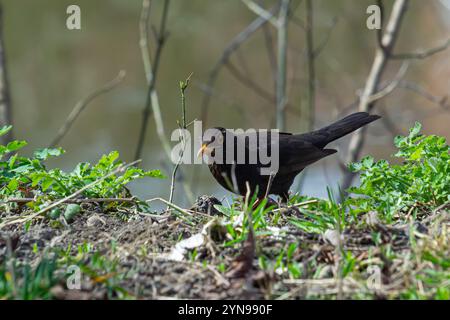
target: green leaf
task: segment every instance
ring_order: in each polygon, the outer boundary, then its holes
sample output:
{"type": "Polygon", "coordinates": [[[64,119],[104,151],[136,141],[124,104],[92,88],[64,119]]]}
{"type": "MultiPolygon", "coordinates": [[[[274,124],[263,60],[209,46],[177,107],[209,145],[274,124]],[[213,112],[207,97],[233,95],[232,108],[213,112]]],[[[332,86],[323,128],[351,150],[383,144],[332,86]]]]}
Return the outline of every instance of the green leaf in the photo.
{"type": "Polygon", "coordinates": [[[44,161],[51,157],[56,157],[62,155],[65,151],[61,148],[45,148],[41,149],[38,149],[38,150],[34,152],[33,157],[39,160],[44,161]]]}
{"type": "Polygon", "coordinates": [[[224,206],[222,205],[214,205],[214,208],[226,216],[229,217],[232,215],[232,209],[224,206]]]}
{"type": "Polygon", "coordinates": [[[414,127],[410,129],[409,138],[414,138],[418,136],[422,128],[422,127],[421,123],[417,122],[416,121],[414,127]]]}
{"type": "Polygon", "coordinates": [[[8,126],[2,126],[4,127],[0,128],[0,136],[2,136],[8,133],[12,128],[12,126],[10,125],[6,125],[8,126]]]}
{"type": "Polygon", "coordinates": [[[11,179],[7,186],[7,187],[11,193],[12,192],[13,192],[17,190],[19,185],[19,181],[18,180],[13,178],[14,179],[11,179]]]}
{"type": "Polygon", "coordinates": [[[42,190],[45,191],[50,188],[53,183],[54,183],[54,179],[49,177],[47,177],[43,179],[42,182],[41,187],[42,185],[42,190]]]}
{"type": "Polygon", "coordinates": [[[362,164],[367,168],[372,167],[372,166],[374,162],[374,161],[373,157],[369,156],[362,158],[362,164]]]}
{"type": "Polygon", "coordinates": [[[394,138],[394,145],[398,148],[400,148],[404,142],[405,141],[405,137],[399,135],[394,138]]]}
{"type": "Polygon", "coordinates": [[[145,172],[145,176],[154,178],[158,178],[163,179],[168,178],[159,170],[153,170],[145,172]]]}
{"type": "Polygon", "coordinates": [[[22,148],[27,145],[27,142],[25,141],[19,141],[15,140],[10,142],[9,142],[6,147],[7,152],[13,152],[18,150],[22,148]]]}
{"type": "Polygon", "coordinates": [[[411,159],[409,160],[415,160],[413,161],[420,159],[422,155],[423,149],[424,148],[417,148],[411,155],[409,158],[411,159]]]}

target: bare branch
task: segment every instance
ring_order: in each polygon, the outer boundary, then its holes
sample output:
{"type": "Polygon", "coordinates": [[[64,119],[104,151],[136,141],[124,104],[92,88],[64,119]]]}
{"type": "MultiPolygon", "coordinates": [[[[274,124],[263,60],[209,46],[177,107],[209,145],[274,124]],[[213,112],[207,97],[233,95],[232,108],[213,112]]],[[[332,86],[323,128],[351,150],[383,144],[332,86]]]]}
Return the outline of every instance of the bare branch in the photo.
{"type": "Polygon", "coordinates": [[[384,18],[384,5],[382,0],[377,0],[377,5],[380,9],[380,20],[381,28],[377,29],[377,40],[379,48],[383,49],[382,39],[383,37],[384,18]]]}
{"type": "Polygon", "coordinates": [[[397,87],[409,90],[423,97],[429,101],[433,103],[446,110],[450,110],[450,104],[449,97],[448,95],[442,96],[436,96],[430,93],[425,89],[419,85],[415,83],[410,81],[402,80],[397,87]]]}
{"type": "MultiPolygon", "coordinates": [[[[269,92],[254,81],[246,76],[240,72],[238,68],[235,67],[233,63],[228,62],[224,65],[227,69],[237,80],[260,96],[262,98],[267,101],[271,103],[276,103],[276,98],[269,92]]],[[[299,111],[294,108],[291,104],[287,103],[285,107],[286,111],[298,115],[300,115],[299,111]]]]}
{"type": "Polygon", "coordinates": [[[338,21],[337,17],[335,17],[334,19],[333,17],[332,23],[327,32],[324,38],[314,51],[314,58],[317,58],[326,46],[328,43],[331,37],[332,32],[336,26],[338,21]]]}
{"type": "Polygon", "coordinates": [[[392,54],[389,59],[411,60],[414,59],[424,59],[443,51],[449,48],[450,46],[450,39],[448,39],[445,43],[437,47],[421,52],[414,53],[410,53],[392,54]]]}
{"type": "Polygon", "coordinates": [[[407,62],[404,62],[398,72],[394,79],[383,89],[380,91],[371,95],[371,96],[367,98],[368,103],[372,103],[388,95],[389,94],[398,87],[399,84],[404,75],[405,75],[409,65],[407,62]]]}
{"type": "Polygon", "coordinates": [[[274,18],[272,13],[266,10],[258,4],[251,0],[241,0],[248,8],[250,10],[263,19],[270,22],[274,27],[278,28],[278,25],[279,21],[275,18],[274,18]]]}
{"type": "MultiPolygon", "coordinates": [[[[179,136],[182,140],[182,150],[179,156],[179,158],[173,170],[172,175],[170,191],[169,202],[172,203],[174,194],[175,186],[175,182],[177,171],[182,161],[182,160],[186,146],[186,141],[185,132],[183,132],[187,129],[186,114],[186,107],[185,92],[189,85],[190,79],[193,73],[191,73],[186,80],[180,83],[181,104],[182,112],[182,121],[180,127],[182,134],[179,136]]],[[[169,208],[167,206],[167,211],[169,208]]]]}
{"type": "Polygon", "coordinates": [[[277,38],[277,74],[276,97],[276,126],[279,130],[284,131],[286,126],[285,113],[285,109],[287,100],[286,91],[287,62],[288,31],[288,15],[290,3],[291,0],[282,0],[278,17],[277,30],[278,33],[277,38]]]}
{"type": "Polygon", "coordinates": [[[310,131],[314,128],[315,116],[315,81],[316,83],[315,64],[316,52],[314,48],[314,36],[313,31],[314,25],[314,18],[313,5],[312,0],[306,0],[306,53],[308,72],[308,93],[307,91],[308,99],[307,97],[308,105],[308,131],[310,131]]]}
{"type": "Polygon", "coordinates": [[[389,112],[386,111],[384,107],[380,107],[382,108],[378,108],[378,109],[381,113],[382,118],[380,119],[385,127],[390,133],[393,137],[394,137],[401,134],[401,130],[400,130],[392,119],[389,113],[389,112]]]}
{"type": "Polygon", "coordinates": [[[50,147],[56,147],[60,142],[66,135],[72,126],[75,121],[78,117],[92,101],[99,96],[108,92],[114,89],[118,85],[122,82],[126,74],[125,70],[121,70],[115,78],[100,88],[92,92],[88,96],[77,102],[62,126],[60,128],[56,136],[52,142],[51,141],[50,147]]]}
{"type": "MultiPolygon", "coordinates": [[[[207,87],[214,88],[215,83],[220,71],[223,66],[227,64],[231,56],[246,40],[268,22],[268,18],[259,17],[254,20],[242,31],[236,36],[232,39],[226,47],[221,56],[215,64],[210,73],[209,78],[207,82],[207,87]]],[[[208,110],[211,96],[206,93],[202,102],[201,114],[201,118],[205,124],[208,116],[208,110]]],[[[273,17],[276,7],[275,7],[270,10],[271,17],[273,17]]]]}
{"type": "MultiPolygon", "coordinates": [[[[3,7],[0,3],[0,128],[8,125],[12,125],[12,112],[10,92],[7,70],[6,61],[3,32],[4,23],[3,14],[3,7]]],[[[0,143],[5,144],[5,145],[13,139],[12,129],[8,133],[0,137],[0,143]]]]}
{"type": "MultiPolygon", "coordinates": [[[[364,90],[359,102],[358,110],[364,112],[369,112],[374,108],[375,101],[371,101],[371,96],[377,92],[381,79],[382,75],[385,70],[386,65],[393,48],[396,42],[401,25],[403,17],[407,9],[408,0],[396,0],[394,4],[381,41],[381,46],[377,48],[371,70],[367,79],[364,90]]],[[[346,159],[346,163],[355,162],[358,158],[363,146],[366,129],[363,127],[352,135],[348,152],[346,159]]],[[[350,172],[346,171],[342,183],[342,188],[345,190],[350,186],[353,180],[354,174],[350,172]]]]}
{"type": "Polygon", "coordinates": [[[156,130],[163,147],[166,154],[170,155],[170,145],[166,137],[160,109],[159,98],[156,89],[156,78],[158,71],[163,47],[166,41],[167,36],[166,27],[170,0],[165,0],[163,8],[160,27],[156,37],[156,49],[154,58],[152,63],[150,56],[148,43],[149,33],[150,5],[150,0],[143,0],[143,4],[142,9],[139,27],[140,27],[140,45],[142,58],[148,86],[145,106],[143,111],[142,120],[135,157],[135,159],[141,158],[143,148],[150,114],[153,112],[155,120],[156,130]]]}
{"type": "Polygon", "coordinates": [[[267,55],[269,62],[274,81],[274,90],[276,90],[276,74],[277,70],[276,59],[276,54],[274,50],[273,40],[271,32],[268,25],[264,24],[262,29],[263,29],[264,36],[267,54],[267,55]]]}

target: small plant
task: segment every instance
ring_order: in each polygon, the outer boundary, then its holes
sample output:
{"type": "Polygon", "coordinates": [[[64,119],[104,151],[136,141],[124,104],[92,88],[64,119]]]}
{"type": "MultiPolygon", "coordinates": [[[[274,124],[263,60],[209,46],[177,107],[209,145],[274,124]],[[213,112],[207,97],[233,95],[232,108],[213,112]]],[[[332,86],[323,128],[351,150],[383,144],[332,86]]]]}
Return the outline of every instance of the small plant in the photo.
{"type": "Polygon", "coordinates": [[[349,203],[363,211],[375,210],[385,215],[387,221],[391,221],[394,214],[413,206],[436,207],[450,200],[450,162],[449,147],[444,137],[432,135],[427,136],[420,134],[421,124],[416,122],[415,126],[411,128],[408,136],[399,136],[394,139],[395,145],[399,150],[394,156],[403,162],[399,165],[392,165],[386,160],[375,161],[371,156],[366,157],[357,163],[353,163],[349,167],[351,171],[361,173],[361,186],[349,188],[349,192],[363,197],[350,199],[349,203]]]}
{"type": "Polygon", "coordinates": [[[294,195],[295,201],[302,200],[296,203],[314,200],[317,200],[307,205],[309,206],[299,208],[302,214],[300,218],[289,219],[291,223],[303,231],[313,233],[322,233],[329,229],[334,229],[343,228],[346,222],[347,217],[346,212],[347,206],[336,202],[330,189],[328,189],[328,200],[324,199],[309,198],[307,197],[294,195]]]}
{"type": "MultiPolygon", "coordinates": [[[[65,151],[60,148],[56,149],[42,149],[35,151],[32,157],[20,157],[16,152],[26,145],[26,141],[13,141],[4,146],[0,144],[0,198],[15,197],[51,199],[56,199],[65,197],[93,182],[109,174],[123,164],[119,159],[119,153],[115,151],[103,156],[96,164],[82,163],[78,164],[72,172],[65,172],[60,169],[47,169],[45,163],[48,158],[62,155],[65,151]],[[15,153],[6,160],[5,156],[15,153]]],[[[84,191],[82,195],[87,198],[106,198],[128,196],[129,193],[125,186],[131,181],[145,177],[162,178],[162,173],[158,170],[145,171],[136,167],[129,167],[120,175],[112,175],[84,191]]],[[[0,128],[0,136],[11,130],[11,126],[0,128]]],[[[38,205],[35,209],[39,209],[38,205]]]]}
{"type": "Polygon", "coordinates": [[[87,278],[95,285],[103,286],[107,292],[108,298],[113,298],[118,299],[129,298],[129,293],[120,286],[120,281],[126,277],[127,273],[120,273],[118,269],[118,259],[114,257],[106,256],[99,251],[94,249],[93,245],[88,243],[84,243],[78,246],[75,255],[72,251],[72,247],[69,245],[66,250],[58,249],[54,250],[57,257],[57,262],[60,269],[67,270],[69,266],[75,265],[79,267],[82,275],[87,278]]]}
{"type": "Polygon", "coordinates": [[[5,261],[3,265],[0,268],[0,299],[20,299],[24,300],[35,299],[47,299],[51,298],[50,289],[62,278],[56,274],[57,267],[55,259],[50,259],[45,257],[40,260],[37,266],[33,267],[29,264],[25,263],[18,263],[13,259],[5,261]]]}

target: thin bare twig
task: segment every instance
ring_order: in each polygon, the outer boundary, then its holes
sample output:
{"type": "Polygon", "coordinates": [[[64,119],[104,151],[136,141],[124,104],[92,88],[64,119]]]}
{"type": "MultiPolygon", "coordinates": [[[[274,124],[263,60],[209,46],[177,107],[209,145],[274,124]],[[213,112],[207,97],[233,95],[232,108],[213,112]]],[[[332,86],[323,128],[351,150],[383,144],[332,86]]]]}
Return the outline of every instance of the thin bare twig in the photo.
{"type": "MultiPolygon", "coordinates": [[[[222,54],[211,70],[207,81],[205,85],[208,89],[205,93],[201,105],[201,119],[204,125],[207,125],[209,107],[211,100],[213,90],[214,90],[216,81],[223,67],[226,66],[231,73],[240,81],[245,85],[256,92],[263,98],[273,103],[275,100],[272,95],[255,83],[246,77],[241,75],[235,67],[230,63],[230,59],[233,53],[239,49],[241,45],[247,41],[250,37],[270,20],[273,18],[278,6],[274,6],[268,11],[270,16],[263,17],[259,16],[254,20],[243,30],[232,39],[225,48],[222,54]]],[[[197,166],[195,166],[193,176],[196,177],[197,166]]]]}
{"type": "Polygon", "coordinates": [[[399,88],[401,88],[409,90],[423,97],[429,101],[433,103],[446,110],[450,110],[450,104],[449,97],[448,95],[442,96],[437,96],[430,93],[424,88],[421,86],[413,82],[405,80],[402,80],[398,85],[399,88]]]}
{"type": "Polygon", "coordinates": [[[380,23],[381,27],[377,29],[376,36],[377,34],[377,40],[379,48],[382,48],[382,50],[384,46],[382,42],[383,34],[385,12],[384,8],[384,4],[382,0],[377,0],[377,5],[380,9],[380,23]]]}
{"type": "Polygon", "coordinates": [[[155,201],[159,201],[164,203],[170,208],[174,209],[177,212],[182,214],[180,215],[181,214],[177,214],[175,215],[184,221],[189,224],[193,224],[191,223],[193,222],[184,216],[192,216],[192,214],[188,211],[178,206],[171,202],[159,197],[155,198],[153,198],[145,201],[148,203],[150,203],[155,201]]]}
{"type": "MultiPolygon", "coordinates": [[[[234,65],[230,60],[224,65],[230,73],[242,84],[253,91],[266,101],[275,104],[276,102],[276,97],[266,90],[253,80],[251,78],[247,77],[241,72],[234,65]]],[[[291,105],[293,104],[286,103],[285,107],[285,111],[296,115],[300,115],[300,112],[291,105]]]]}
{"type": "MultiPolygon", "coordinates": [[[[150,0],[143,0],[142,10],[139,25],[141,54],[148,86],[145,107],[143,111],[142,123],[141,127],[136,151],[135,158],[140,158],[142,154],[150,114],[153,113],[156,128],[156,132],[167,158],[171,159],[171,148],[170,143],[166,135],[160,107],[159,98],[156,88],[156,80],[161,60],[163,47],[167,40],[168,34],[166,30],[168,17],[170,0],[164,0],[159,30],[152,29],[156,40],[156,45],[154,57],[152,62],[150,55],[150,51],[148,42],[150,26],[150,0]]],[[[185,182],[183,185],[188,200],[192,200],[193,196],[191,191],[185,182]]]]}
{"type": "Polygon", "coordinates": [[[62,126],[60,128],[56,136],[53,140],[50,145],[51,148],[57,146],[60,142],[66,135],[72,126],[75,121],[78,117],[93,100],[99,96],[108,92],[112,90],[121,83],[124,78],[126,74],[125,70],[121,70],[118,74],[114,79],[110,81],[100,88],[94,91],[87,96],[81,100],[77,102],[62,126]]]}
{"type": "Polygon", "coordinates": [[[151,61],[148,42],[149,34],[150,4],[150,0],[143,0],[142,10],[139,27],[140,27],[140,45],[142,58],[148,86],[145,106],[143,111],[142,120],[135,157],[135,159],[141,158],[143,148],[150,114],[152,111],[155,119],[156,130],[165,152],[170,158],[170,145],[166,137],[160,109],[159,98],[156,89],[156,80],[161,58],[163,47],[166,41],[167,36],[166,27],[170,0],[165,0],[162,13],[160,27],[156,37],[156,47],[153,62],[151,61]]]}
{"type": "Polygon", "coordinates": [[[337,17],[334,17],[331,24],[328,29],[328,30],[320,44],[314,49],[314,58],[317,59],[318,57],[322,52],[328,43],[331,37],[332,33],[336,26],[338,22],[338,21],[337,17]]]}
{"type": "Polygon", "coordinates": [[[185,92],[189,85],[190,80],[192,72],[185,81],[180,82],[181,105],[182,111],[182,121],[180,126],[180,130],[182,133],[180,137],[182,141],[182,149],[177,162],[174,167],[172,174],[170,190],[169,202],[171,203],[173,200],[175,185],[176,174],[179,167],[182,161],[186,145],[185,129],[187,129],[186,114],[186,105],[185,92]]]}
{"type": "MultiPolygon", "coordinates": [[[[308,200],[300,203],[294,204],[290,206],[286,207],[289,209],[292,208],[296,208],[306,206],[310,204],[316,203],[319,201],[315,199],[311,199],[313,200],[308,200]]],[[[271,211],[274,212],[274,213],[285,209],[286,208],[278,208],[271,211]]]]}
{"type": "Polygon", "coordinates": [[[397,126],[395,122],[391,117],[389,113],[389,112],[386,111],[384,106],[379,106],[378,109],[380,111],[380,115],[383,117],[379,120],[381,120],[384,126],[389,132],[392,136],[393,137],[394,137],[401,134],[402,133],[400,129],[397,126]]]}
{"type": "Polygon", "coordinates": [[[368,99],[367,98],[368,103],[372,103],[386,96],[392,92],[396,88],[397,88],[401,80],[406,73],[408,69],[409,64],[406,62],[404,62],[398,72],[394,79],[384,88],[380,91],[371,95],[368,99]]]}
{"type": "MultiPolygon", "coordinates": [[[[215,64],[211,71],[206,85],[210,88],[214,88],[215,83],[222,67],[227,64],[231,56],[245,41],[265,24],[267,23],[269,17],[263,17],[259,16],[259,17],[252,21],[248,26],[232,39],[226,47],[221,56],[215,64]]],[[[211,95],[205,94],[202,102],[201,113],[201,118],[204,123],[207,123],[208,111],[211,95]]],[[[269,11],[272,18],[277,8],[278,7],[274,7],[269,11]]]]}
{"type": "Polygon", "coordinates": [[[446,42],[441,45],[422,52],[410,53],[391,54],[390,59],[408,60],[417,59],[424,59],[443,51],[449,48],[450,46],[450,40],[449,38],[446,42]]]}
{"type": "MultiPolygon", "coordinates": [[[[64,202],[69,203],[97,203],[102,202],[100,203],[115,202],[136,202],[137,198],[134,197],[130,198],[97,198],[75,199],[70,199],[64,202]]],[[[38,201],[37,200],[36,198],[11,198],[4,201],[0,201],[0,203],[26,203],[38,201]]]]}
{"type": "Polygon", "coordinates": [[[285,112],[286,103],[287,99],[286,94],[287,61],[288,32],[288,17],[290,2],[290,0],[282,0],[277,22],[277,69],[276,102],[276,126],[280,131],[284,131],[286,127],[285,112]]]}
{"type": "Polygon", "coordinates": [[[307,94],[308,108],[307,130],[310,131],[314,128],[315,118],[315,81],[316,83],[315,74],[315,61],[316,55],[314,47],[314,39],[313,28],[314,18],[313,5],[312,0],[306,0],[306,26],[305,30],[306,36],[306,52],[308,71],[308,90],[307,94]]]}
{"type": "Polygon", "coordinates": [[[273,76],[274,90],[275,92],[276,88],[276,73],[277,69],[276,60],[276,54],[274,50],[273,38],[272,35],[270,27],[266,24],[264,24],[262,28],[264,35],[265,44],[266,48],[267,56],[270,68],[273,76]]]}
{"type": "MultiPolygon", "coordinates": [[[[0,4],[0,128],[8,125],[12,125],[12,112],[10,92],[7,70],[5,52],[3,33],[4,22],[3,15],[3,6],[4,5],[0,4]]],[[[13,134],[11,129],[8,133],[0,137],[0,143],[5,145],[9,142],[13,140],[13,134]]]]}
{"type": "Polygon", "coordinates": [[[264,198],[267,198],[270,192],[271,187],[272,185],[274,177],[275,179],[276,174],[274,173],[272,174],[270,174],[269,179],[267,184],[265,193],[264,198]]]}
{"type": "MultiPolygon", "coordinates": [[[[360,98],[358,107],[358,111],[369,112],[373,109],[375,102],[370,100],[370,97],[377,92],[381,79],[394,46],[396,42],[404,14],[405,14],[409,0],[396,0],[393,7],[379,46],[376,51],[374,60],[368,77],[365,86],[363,93],[360,98]]],[[[366,127],[363,127],[352,135],[351,141],[346,159],[346,163],[355,162],[358,158],[363,146],[365,137],[366,127]]],[[[341,185],[344,190],[350,186],[354,178],[354,174],[346,170],[344,173],[344,177],[341,185]]]]}
{"type": "Polygon", "coordinates": [[[258,16],[268,21],[272,24],[277,28],[278,28],[279,24],[279,20],[276,19],[272,14],[272,13],[264,9],[263,7],[251,0],[241,0],[248,8],[249,10],[253,12],[258,16]]]}

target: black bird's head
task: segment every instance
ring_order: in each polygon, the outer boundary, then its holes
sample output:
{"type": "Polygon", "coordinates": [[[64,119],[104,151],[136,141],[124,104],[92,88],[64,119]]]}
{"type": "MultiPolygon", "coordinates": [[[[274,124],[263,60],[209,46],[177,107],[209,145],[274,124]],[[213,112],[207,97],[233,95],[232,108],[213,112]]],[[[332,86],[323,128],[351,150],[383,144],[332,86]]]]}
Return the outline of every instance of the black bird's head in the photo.
{"type": "Polygon", "coordinates": [[[203,136],[201,148],[199,150],[197,156],[200,157],[205,155],[209,158],[215,157],[218,151],[221,151],[222,153],[225,148],[226,144],[226,136],[232,134],[224,128],[220,127],[215,127],[210,129],[206,130],[203,136]]]}

